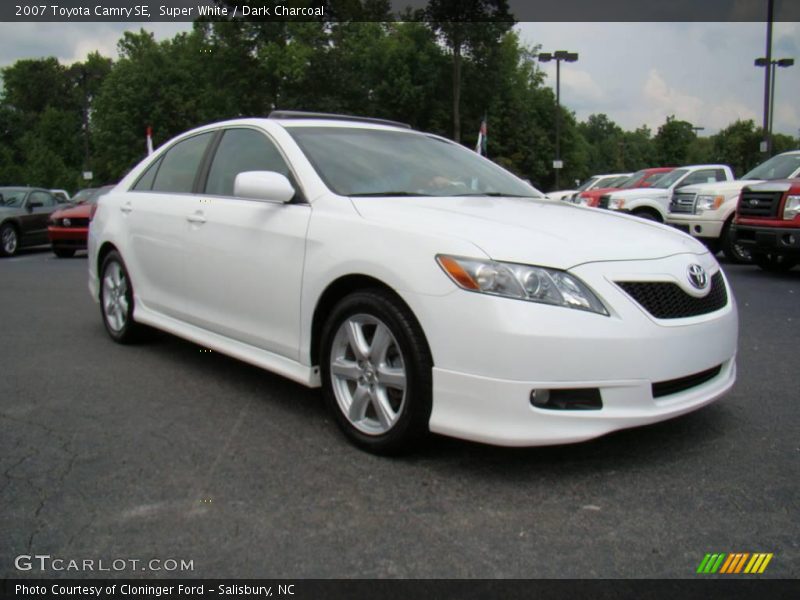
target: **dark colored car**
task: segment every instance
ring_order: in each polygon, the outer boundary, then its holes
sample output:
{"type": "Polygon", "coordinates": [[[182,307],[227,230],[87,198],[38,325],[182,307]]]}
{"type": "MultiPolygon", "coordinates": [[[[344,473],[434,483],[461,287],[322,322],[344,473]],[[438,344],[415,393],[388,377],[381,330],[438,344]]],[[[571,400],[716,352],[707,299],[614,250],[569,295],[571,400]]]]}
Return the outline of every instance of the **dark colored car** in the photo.
{"type": "Polygon", "coordinates": [[[21,247],[48,244],[47,228],[50,215],[60,207],[63,206],[49,190],[29,187],[0,187],[0,256],[14,256],[21,247]]]}
{"type": "Polygon", "coordinates": [[[99,198],[115,186],[109,185],[98,188],[90,188],[80,191],[74,196],[70,207],[57,211],[51,215],[47,232],[54,254],[61,258],[68,258],[74,255],[76,251],[87,248],[87,243],[89,224],[97,208],[96,203],[99,198]]]}

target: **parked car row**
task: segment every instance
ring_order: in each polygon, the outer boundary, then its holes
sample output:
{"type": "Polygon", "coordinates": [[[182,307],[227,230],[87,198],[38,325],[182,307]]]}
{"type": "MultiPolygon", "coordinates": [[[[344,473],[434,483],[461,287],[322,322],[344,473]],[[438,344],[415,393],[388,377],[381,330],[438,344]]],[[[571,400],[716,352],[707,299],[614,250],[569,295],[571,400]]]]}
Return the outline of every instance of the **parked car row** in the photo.
{"type": "Polygon", "coordinates": [[[83,189],[72,197],[64,190],[50,190],[42,188],[19,186],[0,187],[0,257],[15,255],[21,248],[50,244],[55,254],[60,257],[72,256],[77,249],[85,249],[88,232],[88,224],[94,212],[96,200],[114,186],[83,189]]]}

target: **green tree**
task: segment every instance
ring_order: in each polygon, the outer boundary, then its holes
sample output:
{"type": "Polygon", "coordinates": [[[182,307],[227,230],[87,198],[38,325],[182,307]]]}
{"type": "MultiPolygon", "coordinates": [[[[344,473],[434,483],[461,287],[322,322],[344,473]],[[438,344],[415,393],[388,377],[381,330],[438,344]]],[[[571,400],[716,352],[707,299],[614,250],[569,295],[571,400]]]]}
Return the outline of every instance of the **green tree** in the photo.
{"type": "Polygon", "coordinates": [[[711,137],[713,148],[714,161],[729,165],[737,176],[741,176],[759,163],[763,161],[763,156],[758,149],[762,136],[752,120],[738,120],[711,137]]]}
{"type": "Polygon", "coordinates": [[[675,166],[688,164],[689,149],[696,136],[691,123],[677,119],[673,116],[668,116],[664,125],[660,126],[655,138],[655,143],[659,162],[665,166],[675,166]]]}

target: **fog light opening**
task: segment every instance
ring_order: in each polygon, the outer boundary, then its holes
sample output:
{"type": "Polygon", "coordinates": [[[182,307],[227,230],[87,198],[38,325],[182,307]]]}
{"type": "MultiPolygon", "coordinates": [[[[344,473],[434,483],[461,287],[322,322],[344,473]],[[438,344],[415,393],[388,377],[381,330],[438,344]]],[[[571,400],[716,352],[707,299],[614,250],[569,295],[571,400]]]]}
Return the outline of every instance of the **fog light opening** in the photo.
{"type": "Polygon", "coordinates": [[[794,234],[786,234],[783,238],[783,243],[788,246],[792,246],[796,245],[797,239],[794,234]]]}
{"type": "Polygon", "coordinates": [[[701,225],[695,225],[694,228],[695,233],[702,233],[703,230],[701,225]]]}
{"type": "Polygon", "coordinates": [[[530,393],[530,401],[531,405],[537,408],[551,410],[598,410],[602,409],[602,401],[600,392],[598,388],[577,388],[573,389],[533,389],[530,393]]]}

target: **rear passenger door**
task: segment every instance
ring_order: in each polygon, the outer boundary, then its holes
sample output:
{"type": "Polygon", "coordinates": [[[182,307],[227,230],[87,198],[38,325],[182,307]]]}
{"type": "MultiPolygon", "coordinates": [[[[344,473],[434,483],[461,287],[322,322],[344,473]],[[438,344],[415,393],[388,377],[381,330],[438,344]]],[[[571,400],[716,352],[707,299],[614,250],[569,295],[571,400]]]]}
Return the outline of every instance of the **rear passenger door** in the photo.
{"type": "Polygon", "coordinates": [[[261,129],[237,127],[225,130],[208,165],[208,171],[202,186],[203,194],[195,198],[192,213],[196,220],[190,224],[186,240],[187,261],[186,274],[192,280],[193,292],[189,304],[192,323],[247,344],[296,360],[299,356],[300,296],[306,235],[312,207],[303,200],[298,184],[278,146],[261,129]],[[275,171],[288,177],[298,193],[290,204],[235,197],[233,188],[236,175],[245,171],[275,171]]]}
{"type": "Polygon", "coordinates": [[[182,320],[187,317],[186,304],[193,291],[192,282],[185,269],[187,260],[186,241],[191,216],[196,202],[195,187],[206,154],[215,135],[214,131],[197,134],[183,139],[172,145],[165,154],[148,168],[125,196],[119,207],[123,219],[127,221],[127,248],[124,257],[140,303],[145,307],[182,320]]]}

